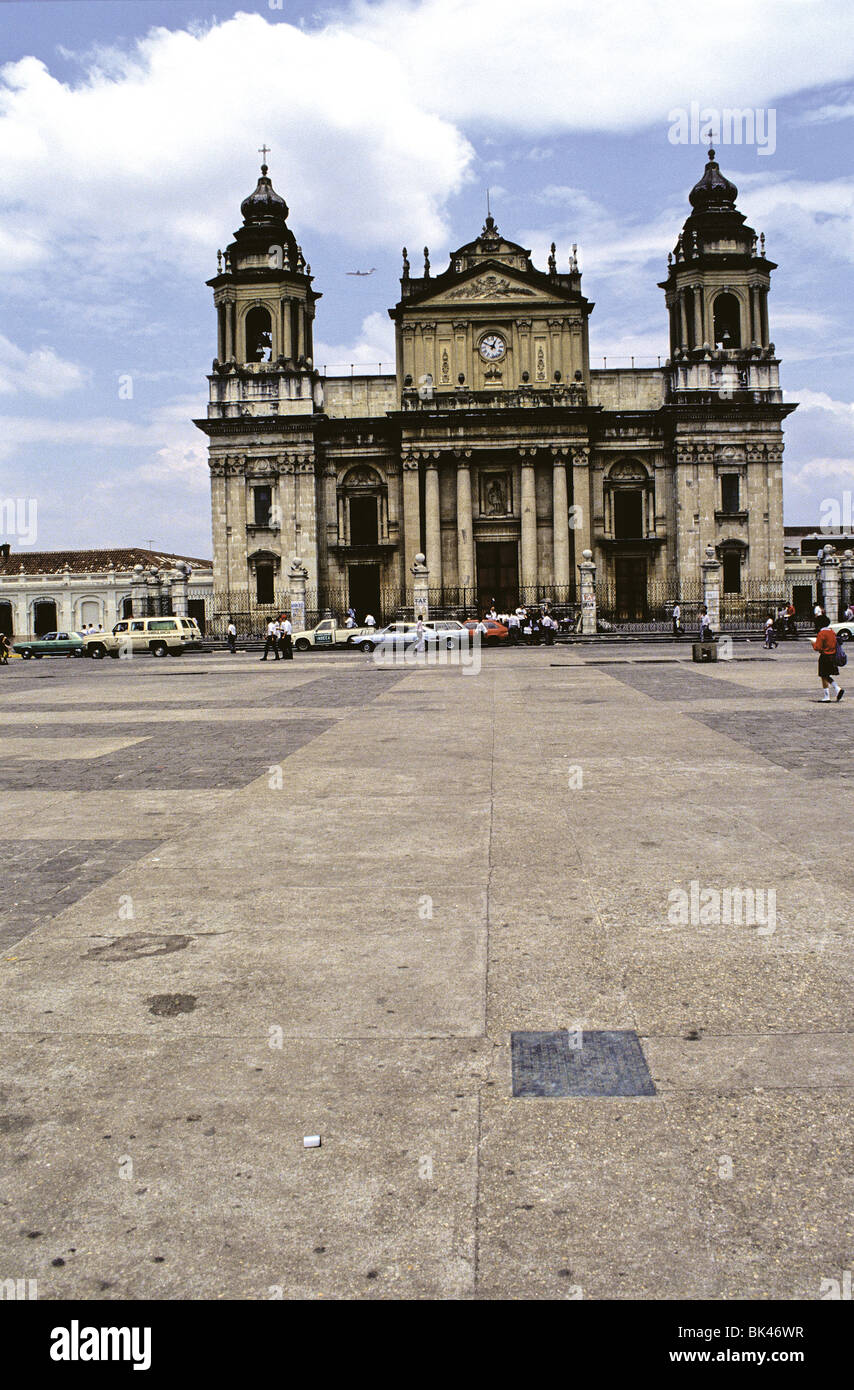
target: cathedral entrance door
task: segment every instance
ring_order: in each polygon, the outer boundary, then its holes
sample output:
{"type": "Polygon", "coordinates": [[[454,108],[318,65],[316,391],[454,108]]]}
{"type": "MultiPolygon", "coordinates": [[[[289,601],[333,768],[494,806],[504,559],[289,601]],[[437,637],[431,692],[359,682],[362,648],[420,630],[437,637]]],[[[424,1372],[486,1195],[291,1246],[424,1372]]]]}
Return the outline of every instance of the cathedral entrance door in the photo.
{"type": "Polygon", "coordinates": [[[617,557],[615,561],[616,615],[617,621],[644,621],[647,616],[647,560],[642,557],[617,557]]]}
{"type": "Polygon", "coordinates": [[[478,541],[476,546],[478,605],[480,614],[486,613],[494,600],[498,612],[508,612],[517,606],[519,593],[518,564],[518,543],[514,541],[486,542],[478,541]]]}
{"type": "Polygon", "coordinates": [[[357,625],[362,625],[367,614],[372,614],[379,624],[384,620],[380,610],[380,564],[350,565],[348,572],[349,589],[349,604],[356,612],[357,625]]]}

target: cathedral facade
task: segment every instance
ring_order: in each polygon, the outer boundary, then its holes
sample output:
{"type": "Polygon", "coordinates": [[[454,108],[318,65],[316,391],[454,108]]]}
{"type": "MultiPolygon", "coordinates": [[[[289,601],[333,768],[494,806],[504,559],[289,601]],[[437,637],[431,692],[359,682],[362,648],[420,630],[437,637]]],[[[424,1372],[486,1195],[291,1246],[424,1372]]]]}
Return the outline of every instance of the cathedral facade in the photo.
{"type": "Polygon", "coordinates": [[[453,253],[447,267],[433,275],[425,247],[423,271],[414,275],[405,250],[399,300],[388,312],[396,325],[396,374],[337,377],[321,374],[314,360],[313,336],[318,290],[288,222],[289,211],[263,165],[256,189],[242,204],[243,222],[211,280],[218,325],[207,418],[195,422],[209,436],[215,599],[220,612],[286,607],[287,573],[296,556],[308,572],[309,609],[369,611],[388,621],[411,603],[414,557],[426,555],[432,605],[455,612],[546,602],[569,611],[578,599],[578,566],[586,549],[592,551],[602,603],[618,619],[644,619],[665,603],[696,595],[708,545],[721,561],[724,594],[783,593],[782,421],[795,406],[783,403],[767,305],[773,263],[736,204],[737,188],[721,174],[712,149],[702,176],[689,195],[691,211],[668,258],[662,318],[667,358],[656,368],[590,368],[589,322],[593,305],[583,292],[574,248],[566,271],[558,269],[554,245],[545,270],[534,266],[529,251],[503,236],[489,215],[479,236],[453,253]]]}

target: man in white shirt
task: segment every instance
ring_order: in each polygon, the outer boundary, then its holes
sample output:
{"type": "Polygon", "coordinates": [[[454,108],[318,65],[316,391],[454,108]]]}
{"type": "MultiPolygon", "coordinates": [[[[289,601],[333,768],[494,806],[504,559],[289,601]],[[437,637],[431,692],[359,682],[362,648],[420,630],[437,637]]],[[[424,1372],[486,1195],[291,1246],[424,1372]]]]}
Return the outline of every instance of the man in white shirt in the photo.
{"type": "Polygon", "coordinates": [[[279,661],[278,643],[278,639],[280,631],[280,626],[277,621],[270,620],[267,625],[264,652],[261,661],[267,661],[268,651],[272,648],[275,660],[279,661]]]}
{"type": "Polygon", "coordinates": [[[365,627],[371,629],[376,626],[376,620],[372,614],[368,613],[365,618],[364,623],[365,627]]]}

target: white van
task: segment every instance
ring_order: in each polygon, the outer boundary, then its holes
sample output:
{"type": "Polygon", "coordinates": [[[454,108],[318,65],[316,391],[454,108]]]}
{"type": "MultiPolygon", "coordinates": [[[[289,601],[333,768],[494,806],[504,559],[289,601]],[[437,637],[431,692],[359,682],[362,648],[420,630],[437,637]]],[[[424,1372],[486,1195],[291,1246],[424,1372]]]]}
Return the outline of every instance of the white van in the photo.
{"type": "Polygon", "coordinates": [[[202,650],[202,635],[196,620],[185,617],[170,616],[125,619],[115,625],[111,633],[89,634],[86,646],[87,654],[96,659],[109,655],[117,659],[123,652],[134,654],[149,650],[153,656],[180,656],[185,650],[202,650]]]}

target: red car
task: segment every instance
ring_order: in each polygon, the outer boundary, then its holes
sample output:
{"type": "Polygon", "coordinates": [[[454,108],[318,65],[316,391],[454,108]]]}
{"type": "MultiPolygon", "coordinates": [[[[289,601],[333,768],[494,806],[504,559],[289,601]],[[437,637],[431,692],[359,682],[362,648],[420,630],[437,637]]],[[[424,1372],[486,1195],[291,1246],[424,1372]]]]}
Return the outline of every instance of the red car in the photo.
{"type": "MultiPolygon", "coordinates": [[[[488,630],[484,639],[485,643],[490,644],[508,640],[508,627],[492,619],[484,618],[483,622],[488,630]]],[[[478,620],[472,619],[464,622],[464,627],[473,632],[478,628],[478,620]]]]}

